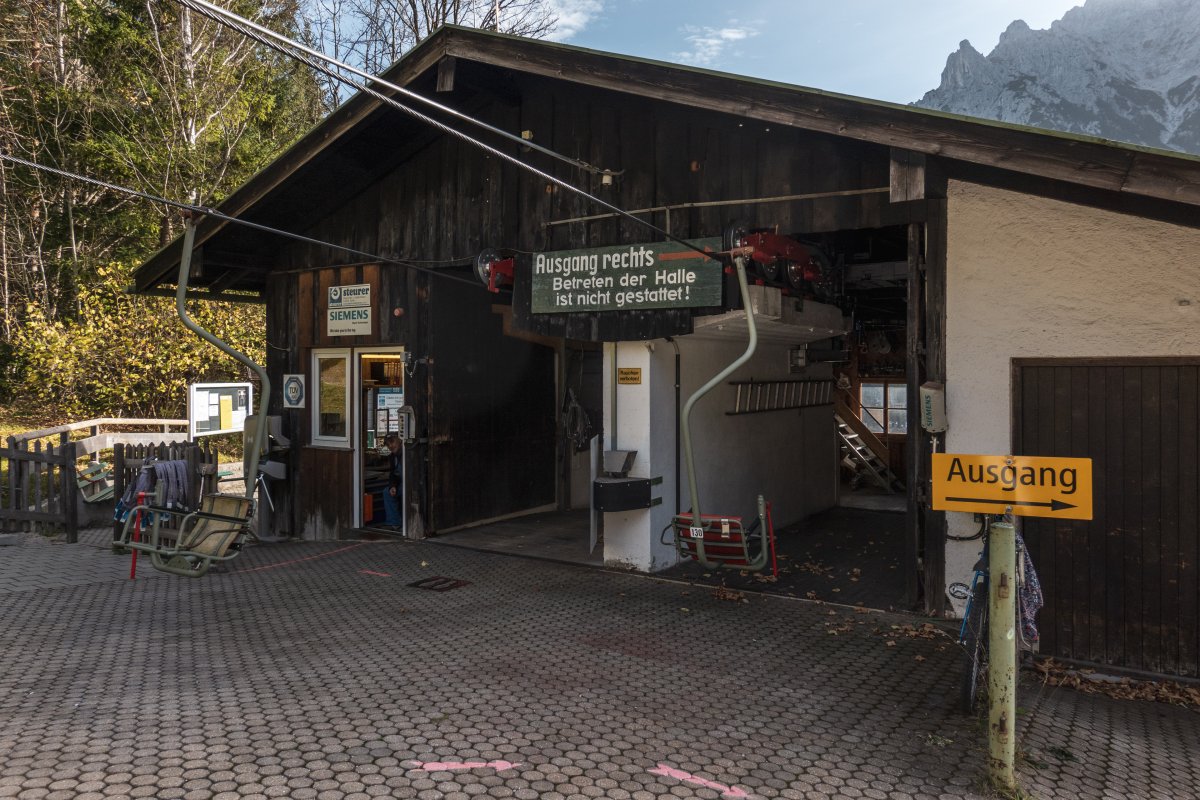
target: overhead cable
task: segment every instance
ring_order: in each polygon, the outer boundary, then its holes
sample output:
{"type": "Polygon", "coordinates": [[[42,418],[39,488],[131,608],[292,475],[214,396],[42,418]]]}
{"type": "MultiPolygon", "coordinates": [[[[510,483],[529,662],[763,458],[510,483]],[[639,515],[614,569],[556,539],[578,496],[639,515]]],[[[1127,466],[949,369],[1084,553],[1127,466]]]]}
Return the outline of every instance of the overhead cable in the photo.
{"type": "Polygon", "coordinates": [[[431,268],[396,258],[383,256],[260,224],[226,214],[212,207],[172,200],[138,190],[42,164],[0,151],[0,159],[40,171],[107,189],[119,193],[135,197],[193,213],[209,216],[252,229],[322,247],[326,247],[364,257],[371,261],[401,265],[419,272],[426,272],[437,276],[478,286],[477,280],[431,268]]]}
{"type": "MultiPolygon", "coordinates": [[[[617,175],[621,173],[600,168],[579,159],[569,156],[468,115],[405,87],[396,84],[346,63],[228,10],[207,0],[189,0],[181,3],[219,23],[225,24],[211,16],[216,14],[231,22],[249,29],[299,53],[318,59],[380,87],[404,96],[428,107],[450,115],[457,119],[573,166],[598,175],[617,175]]],[[[244,35],[248,35],[246,30],[240,30],[244,35]]]]}
{"type": "MultiPolygon", "coordinates": [[[[286,56],[292,58],[333,79],[373,97],[383,103],[555,185],[587,200],[655,233],[713,260],[722,261],[720,257],[698,246],[624,210],[617,206],[473,137],[435,118],[404,104],[374,88],[372,84],[418,99],[456,117],[519,142],[522,146],[529,147],[531,143],[378,77],[354,68],[205,0],[174,0],[179,4],[286,56]],[[370,83],[355,81],[322,62],[326,62],[364,77],[370,83]]],[[[536,148],[561,160],[575,161],[547,149],[536,148]]]]}

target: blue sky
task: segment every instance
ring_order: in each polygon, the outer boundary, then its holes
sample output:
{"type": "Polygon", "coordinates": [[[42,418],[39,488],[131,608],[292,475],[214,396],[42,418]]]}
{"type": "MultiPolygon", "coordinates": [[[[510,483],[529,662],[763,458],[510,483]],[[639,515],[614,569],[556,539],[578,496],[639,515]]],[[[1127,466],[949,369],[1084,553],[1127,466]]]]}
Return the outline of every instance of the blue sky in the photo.
{"type": "Polygon", "coordinates": [[[993,48],[1001,32],[1015,19],[1024,19],[1033,29],[1044,28],[1084,0],[738,0],[553,0],[562,11],[560,31],[556,38],[590,48],[684,63],[866,97],[908,103],[938,85],[946,57],[966,38],[985,55],[993,48]]]}

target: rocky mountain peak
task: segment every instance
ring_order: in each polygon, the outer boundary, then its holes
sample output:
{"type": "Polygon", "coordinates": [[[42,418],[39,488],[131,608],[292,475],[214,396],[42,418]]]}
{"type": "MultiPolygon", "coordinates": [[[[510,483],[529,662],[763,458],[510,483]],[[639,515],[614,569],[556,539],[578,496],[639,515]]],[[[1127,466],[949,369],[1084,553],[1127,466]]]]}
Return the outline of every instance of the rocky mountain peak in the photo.
{"type": "Polygon", "coordinates": [[[1093,135],[1144,145],[1200,153],[1200,2],[1196,0],[1089,0],[1043,30],[1034,30],[1023,19],[1012,22],[986,57],[965,40],[947,59],[940,86],[926,94],[916,105],[963,114],[1093,135]]]}

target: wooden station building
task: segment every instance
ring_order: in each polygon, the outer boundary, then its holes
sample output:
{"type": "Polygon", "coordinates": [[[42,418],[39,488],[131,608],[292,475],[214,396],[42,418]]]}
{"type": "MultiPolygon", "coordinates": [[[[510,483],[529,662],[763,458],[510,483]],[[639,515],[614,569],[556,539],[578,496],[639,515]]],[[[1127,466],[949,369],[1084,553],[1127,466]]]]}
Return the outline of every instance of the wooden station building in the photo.
{"type": "MultiPolygon", "coordinates": [[[[773,501],[778,527],[837,505],[850,469],[863,473],[838,431],[871,440],[873,470],[905,496],[904,568],[910,600],[938,613],[956,610],[947,586],[968,579],[978,546],[947,540],[976,526],[970,515],[929,511],[930,452],[1089,456],[1095,463],[1094,520],[1028,519],[1023,528],[1048,597],[1041,619],[1044,653],[1128,668],[1200,676],[1200,159],[480,31],[446,27],[409,52],[385,77],[483,121],[595,166],[584,171],[433,113],[451,125],[691,241],[716,243],[734,218],[818,247],[837,276],[836,297],[752,286],[763,341],[753,360],[696,408],[697,459],[705,505],[725,513],[748,513],[758,492],[773,501]],[[947,432],[922,432],[913,399],[928,380],[946,385],[947,432]],[[800,399],[743,401],[754,392],[796,390],[809,385],[800,399]]],[[[197,295],[228,298],[248,293],[266,303],[270,405],[289,440],[288,477],[276,491],[276,528],[301,538],[337,538],[381,519],[378,443],[384,431],[406,427],[404,506],[410,532],[438,533],[535,511],[589,507],[592,460],[579,447],[581,408],[607,449],[637,451],[629,475],[654,479],[654,506],[602,515],[606,563],[654,571],[674,564],[675,552],[658,538],[681,502],[676,425],[678,402],[744,349],[747,322],[733,281],[695,266],[707,305],[670,300],[655,307],[545,308],[534,265],[583,254],[565,274],[587,277],[587,254],[672,251],[642,227],[361,93],[219,205],[222,212],[383,257],[368,260],[206,218],[197,229],[197,295]],[[514,288],[495,295],[474,278],[472,263],[488,247],[514,256],[514,288]]],[[[137,291],[160,292],[173,282],[181,250],[177,241],[148,260],[136,274],[137,291]]]]}

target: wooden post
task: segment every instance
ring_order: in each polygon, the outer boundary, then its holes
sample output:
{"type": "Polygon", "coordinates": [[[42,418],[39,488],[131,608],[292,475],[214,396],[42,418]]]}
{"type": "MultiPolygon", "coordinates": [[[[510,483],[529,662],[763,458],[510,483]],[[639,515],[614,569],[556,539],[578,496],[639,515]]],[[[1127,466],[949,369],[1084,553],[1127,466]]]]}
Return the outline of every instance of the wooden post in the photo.
{"type": "MultiPolygon", "coordinates": [[[[42,441],[38,440],[34,442],[33,452],[36,460],[31,460],[26,475],[27,485],[32,483],[32,503],[28,502],[30,494],[27,488],[25,507],[36,512],[41,510],[43,498],[42,491],[42,466],[41,457],[43,453],[42,441]]],[[[31,521],[29,530],[38,531],[37,521],[31,521]]]]}
{"type": "MultiPolygon", "coordinates": [[[[947,208],[945,199],[926,200],[927,218],[925,243],[924,340],[924,380],[946,383],[946,291],[947,269],[946,238],[947,208]]],[[[923,539],[926,590],[925,611],[939,617],[943,616],[946,609],[945,576],[946,512],[933,510],[923,501],[923,539]]],[[[930,463],[928,454],[934,451],[945,452],[945,433],[938,438],[918,429],[924,466],[930,463]]],[[[909,442],[916,442],[910,429],[909,442]]],[[[928,479],[928,469],[921,474],[928,479]]],[[[911,403],[917,403],[918,398],[913,396],[911,403]]]]}
{"type": "MultiPolygon", "coordinates": [[[[113,447],[113,471],[114,493],[114,503],[120,500],[125,490],[125,444],[117,442],[113,447]]],[[[113,545],[115,549],[122,532],[122,525],[121,521],[113,520],[113,545]]]]}
{"type": "Polygon", "coordinates": [[[76,475],[77,452],[75,444],[70,441],[70,433],[65,431],[60,434],[60,453],[64,459],[60,467],[60,502],[64,516],[64,523],[66,530],[66,542],[75,544],[78,540],[78,516],[80,492],[76,475]]]}
{"type": "Polygon", "coordinates": [[[926,471],[923,467],[927,462],[921,443],[918,395],[922,377],[922,303],[923,295],[922,224],[914,222],[908,225],[908,263],[906,332],[907,410],[908,441],[906,447],[906,466],[907,508],[904,538],[904,581],[906,606],[913,609],[919,600],[920,586],[920,545],[923,535],[922,483],[926,471]]]}
{"type": "MultiPolygon", "coordinates": [[[[16,464],[12,456],[16,449],[15,438],[10,435],[7,439],[7,446],[5,457],[8,463],[8,475],[6,501],[6,508],[13,511],[17,510],[16,464]]],[[[11,525],[6,522],[4,526],[5,531],[18,529],[15,523],[11,525]]]]}

